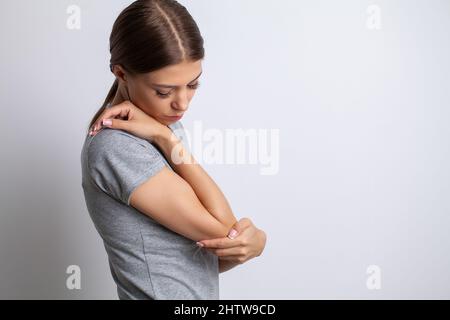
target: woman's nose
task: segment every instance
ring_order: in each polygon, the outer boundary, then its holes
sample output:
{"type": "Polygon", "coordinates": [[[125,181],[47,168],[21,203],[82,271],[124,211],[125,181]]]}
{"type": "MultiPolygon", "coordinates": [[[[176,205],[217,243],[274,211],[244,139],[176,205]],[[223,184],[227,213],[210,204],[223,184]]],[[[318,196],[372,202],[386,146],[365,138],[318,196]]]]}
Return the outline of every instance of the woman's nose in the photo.
{"type": "Polygon", "coordinates": [[[173,100],[172,106],[173,108],[178,110],[184,112],[188,109],[189,101],[187,95],[180,95],[182,96],[178,96],[178,97],[174,102],[173,100]]]}
{"type": "Polygon", "coordinates": [[[178,113],[182,112],[182,113],[186,112],[187,108],[188,110],[188,105],[186,104],[182,104],[182,105],[178,103],[173,103],[172,108],[178,111],[178,113]]]}

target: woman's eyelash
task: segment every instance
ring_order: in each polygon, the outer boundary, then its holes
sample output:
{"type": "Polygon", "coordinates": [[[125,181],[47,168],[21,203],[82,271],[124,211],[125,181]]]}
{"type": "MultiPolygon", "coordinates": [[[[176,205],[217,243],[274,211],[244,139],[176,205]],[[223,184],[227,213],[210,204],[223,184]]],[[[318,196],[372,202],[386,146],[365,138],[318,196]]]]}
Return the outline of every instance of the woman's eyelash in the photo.
{"type": "Polygon", "coordinates": [[[200,82],[197,82],[197,83],[190,85],[187,86],[192,89],[196,89],[200,86],[200,82]]]}
{"type": "MultiPolygon", "coordinates": [[[[200,87],[200,82],[197,82],[197,83],[190,85],[188,85],[189,88],[193,90],[198,89],[199,85],[200,87]]],[[[170,96],[171,92],[166,93],[162,93],[156,90],[156,94],[161,97],[166,97],[170,96]]]]}
{"type": "Polygon", "coordinates": [[[171,94],[169,93],[165,94],[158,91],[156,91],[156,94],[161,97],[167,97],[171,94]]]}

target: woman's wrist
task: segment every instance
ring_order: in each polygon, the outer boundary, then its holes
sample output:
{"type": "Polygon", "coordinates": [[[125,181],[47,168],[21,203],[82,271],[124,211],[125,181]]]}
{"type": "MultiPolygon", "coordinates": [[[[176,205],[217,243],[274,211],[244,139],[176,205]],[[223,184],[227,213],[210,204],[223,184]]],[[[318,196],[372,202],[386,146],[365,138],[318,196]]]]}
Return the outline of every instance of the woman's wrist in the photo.
{"type": "Polygon", "coordinates": [[[178,172],[175,166],[182,163],[191,164],[196,163],[195,160],[189,152],[184,146],[181,141],[168,126],[164,126],[159,133],[153,140],[170,164],[178,174],[178,172]]]}
{"type": "Polygon", "coordinates": [[[154,136],[152,140],[160,147],[165,143],[170,140],[171,136],[173,133],[171,129],[167,126],[163,125],[162,124],[158,134],[159,135],[154,136]]]}

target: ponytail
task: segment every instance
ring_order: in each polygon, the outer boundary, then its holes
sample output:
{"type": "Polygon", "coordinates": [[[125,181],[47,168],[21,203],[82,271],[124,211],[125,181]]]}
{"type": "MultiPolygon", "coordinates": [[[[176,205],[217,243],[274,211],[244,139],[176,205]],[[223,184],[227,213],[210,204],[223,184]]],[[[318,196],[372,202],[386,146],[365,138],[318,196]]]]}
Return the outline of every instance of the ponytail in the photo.
{"type": "Polygon", "coordinates": [[[106,98],[101,107],[96,113],[93,117],[90,122],[87,130],[89,131],[91,127],[97,119],[103,112],[108,104],[108,103],[112,102],[113,99],[118,89],[118,82],[117,78],[116,78],[106,98]]]}

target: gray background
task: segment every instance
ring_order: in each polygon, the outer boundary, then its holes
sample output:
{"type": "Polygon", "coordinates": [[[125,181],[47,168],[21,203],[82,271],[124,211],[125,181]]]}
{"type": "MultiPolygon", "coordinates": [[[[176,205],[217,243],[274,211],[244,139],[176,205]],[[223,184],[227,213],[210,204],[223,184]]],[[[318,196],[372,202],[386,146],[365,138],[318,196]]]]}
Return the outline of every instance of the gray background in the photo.
{"type": "MultiPolygon", "coordinates": [[[[196,120],[202,120],[205,128],[280,128],[280,170],[276,176],[263,176],[256,165],[204,165],[221,187],[238,217],[248,216],[268,234],[267,246],[262,256],[221,275],[221,299],[387,299],[450,298],[449,256],[450,198],[449,110],[450,94],[450,1],[337,1],[181,0],[195,18],[205,39],[206,56],[202,83],[183,122],[188,130],[196,120]],[[371,30],[366,27],[367,9],[372,3],[381,7],[382,30],[371,30]],[[366,284],[370,264],[381,267],[381,290],[369,290],[366,284]]],[[[115,18],[130,1],[82,0],[1,1],[0,33],[2,38],[0,89],[2,147],[0,173],[0,298],[5,299],[117,299],[103,244],[88,215],[81,188],[80,153],[86,125],[102,102],[114,79],[109,70],[108,38],[115,18]],[[73,264],[81,267],[81,290],[67,290],[66,285],[66,267],[73,264]],[[72,4],[81,7],[81,30],[68,30],[66,8],[72,4]]]]}

